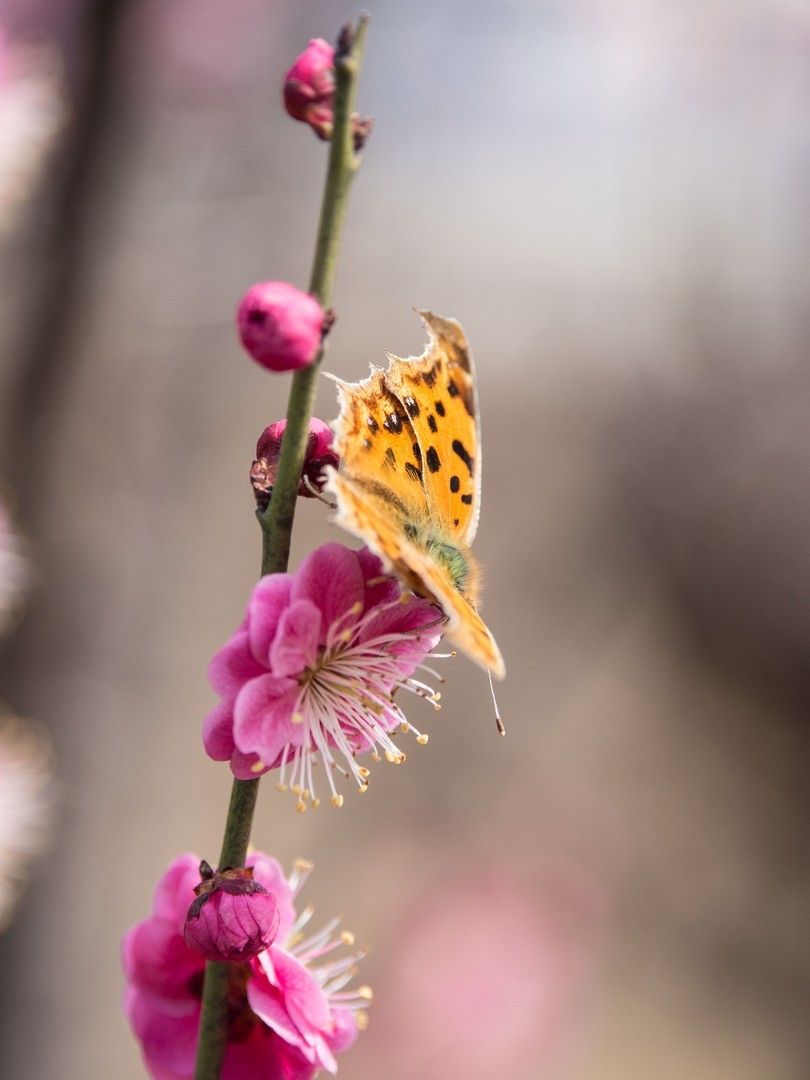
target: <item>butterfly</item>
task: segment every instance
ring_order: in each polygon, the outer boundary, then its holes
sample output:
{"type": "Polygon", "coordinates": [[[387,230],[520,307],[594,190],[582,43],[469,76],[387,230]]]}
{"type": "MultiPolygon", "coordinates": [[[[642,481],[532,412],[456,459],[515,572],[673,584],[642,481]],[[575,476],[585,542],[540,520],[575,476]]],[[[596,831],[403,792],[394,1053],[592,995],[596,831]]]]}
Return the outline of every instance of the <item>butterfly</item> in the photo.
{"type": "Polygon", "coordinates": [[[337,380],[340,412],[336,423],[334,448],[341,460],[340,471],[327,467],[327,487],[338,504],[334,522],[362,539],[415,593],[433,600],[447,617],[447,633],[469,657],[501,679],[506,671],[494,638],[478,614],[480,571],[469,549],[476,532],[480,510],[481,446],[472,356],[463,330],[458,321],[419,311],[431,339],[421,356],[401,359],[388,353],[389,365],[386,370],[373,366],[369,378],[355,383],[337,380]]]}

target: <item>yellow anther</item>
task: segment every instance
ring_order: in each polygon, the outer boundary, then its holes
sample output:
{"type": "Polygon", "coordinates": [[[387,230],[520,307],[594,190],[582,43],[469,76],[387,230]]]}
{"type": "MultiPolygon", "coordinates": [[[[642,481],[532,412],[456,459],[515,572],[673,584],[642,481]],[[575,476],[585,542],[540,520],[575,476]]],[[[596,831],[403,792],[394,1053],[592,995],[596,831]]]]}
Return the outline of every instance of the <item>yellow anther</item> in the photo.
{"type": "Polygon", "coordinates": [[[362,795],[366,793],[369,785],[367,783],[358,787],[358,793],[362,795]]]}
{"type": "Polygon", "coordinates": [[[345,929],[340,935],[342,943],[348,946],[353,946],[355,943],[355,935],[351,932],[345,929]]]}
{"type": "Polygon", "coordinates": [[[313,862],[302,857],[296,857],[293,861],[293,868],[303,872],[311,872],[314,868],[314,864],[313,862]]]}
{"type": "Polygon", "coordinates": [[[379,754],[375,751],[374,751],[371,756],[373,761],[376,762],[380,762],[381,758],[379,754]]]}
{"type": "Polygon", "coordinates": [[[355,1015],[355,1020],[358,1030],[363,1031],[367,1029],[369,1021],[368,1013],[364,1011],[358,1011],[355,1015]]]}
{"type": "Polygon", "coordinates": [[[342,642],[347,642],[351,639],[352,635],[352,630],[346,629],[341,633],[340,638],[342,642]]]}
{"type": "Polygon", "coordinates": [[[310,804],[313,809],[317,809],[320,805],[320,799],[318,798],[313,798],[310,804]]]}
{"type": "Polygon", "coordinates": [[[406,733],[410,730],[410,726],[407,721],[403,721],[400,725],[400,730],[402,733],[406,733]]]}
{"type": "Polygon", "coordinates": [[[361,777],[365,779],[370,776],[370,771],[368,768],[360,766],[358,767],[358,771],[361,777]]]}
{"type": "Polygon", "coordinates": [[[300,785],[294,785],[292,788],[293,795],[294,794],[300,798],[302,794],[302,790],[300,785]]]}
{"type": "Polygon", "coordinates": [[[336,794],[331,797],[330,801],[332,806],[336,808],[342,808],[344,800],[343,796],[339,794],[336,794]]]}
{"type": "Polygon", "coordinates": [[[428,699],[435,703],[441,699],[441,692],[437,691],[428,699]]]}
{"type": "Polygon", "coordinates": [[[373,1000],[373,991],[371,987],[367,985],[363,985],[358,988],[356,992],[361,999],[369,1002],[373,1000]]]}
{"type": "Polygon", "coordinates": [[[386,750],[385,753],[386,760],[390,763],[394,763],[397,759],[397,756],[390,750],[386,750]]]}
{"type": "Polygon", "coordinates": [[[296,806],[296,811],[299,813],[303,813],[307,808],[307,804],[303,800],[299,800],[296,806]]]}
{"type": "Polygon", "coordinates": [[[350,614],[355,615],[362,613],[363,606],[362,602],[356,601],[352,606],[350,610],[350,614]]]}
{"type": "Polygon", "coordinates": [[[280,782],[276,786],[278,791],[285,792],[289,790],[288,784],[280,782]]]}
{"type": "Polygon", "coordinates": [[[424,745],[428,743],[429,739],[428,734],[422,734],[417,737],[417,743],[424,745]]]}
{"type": "Polygon", "coordinates": [[[258,773],[264,771],[265,767],[264,763],[260,759],[251,766],[251,772],[258,773]]]}
{"type": "Polygon", "coordinates": [[[294,724],[299,724],[303,723],[304,717],[302,713],[298,712],[294,712],[291,717],[291,722],[294,724]]]}

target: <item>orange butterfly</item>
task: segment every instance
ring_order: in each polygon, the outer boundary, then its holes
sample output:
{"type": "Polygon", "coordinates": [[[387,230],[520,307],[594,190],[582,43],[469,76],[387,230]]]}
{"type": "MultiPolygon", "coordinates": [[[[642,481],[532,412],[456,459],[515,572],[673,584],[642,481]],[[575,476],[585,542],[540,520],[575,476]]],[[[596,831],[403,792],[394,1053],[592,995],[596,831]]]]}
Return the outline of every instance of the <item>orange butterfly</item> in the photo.
{"type": "Polygon", "coordinates": [[[370,377],[354,384],[338,380],[339,411],[334,448],[341,458],[341,469],[326,468],[327,486],[337,499],[336,523],[365,541],[413,591],[436,602],[448,619],[448,633],[468,656],[500,678],[506,671],[496,643],[477,612],[479,570],[470,550],[480,513],[481,449],[472,358],[464,332],[457,321],[419,311],[431,338],[422,356],[402,359],[389,355],[388,370],[373,367],[370,377]]]}

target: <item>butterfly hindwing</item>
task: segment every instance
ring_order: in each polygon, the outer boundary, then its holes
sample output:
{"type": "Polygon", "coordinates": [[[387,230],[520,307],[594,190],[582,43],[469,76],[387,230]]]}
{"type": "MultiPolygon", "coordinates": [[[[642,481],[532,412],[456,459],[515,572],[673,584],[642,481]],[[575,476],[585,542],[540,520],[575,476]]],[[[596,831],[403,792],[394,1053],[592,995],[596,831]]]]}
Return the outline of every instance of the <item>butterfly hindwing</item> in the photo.
{"type": "Polygon", "coordinates": [[[336,518],[337,523],[362,539],[416,592],[433,599],[438,603],[448,620],[448,633],[462,650],[499,677],[504,673],[503,660],[493,637],[475,610],[454,586],[448,571],[421,547],[409,540],[402,522],[397,520],[385,496],[364,486],[341,474],[330,470],[329,488],[338,498],[339,513],[336,518]]]}

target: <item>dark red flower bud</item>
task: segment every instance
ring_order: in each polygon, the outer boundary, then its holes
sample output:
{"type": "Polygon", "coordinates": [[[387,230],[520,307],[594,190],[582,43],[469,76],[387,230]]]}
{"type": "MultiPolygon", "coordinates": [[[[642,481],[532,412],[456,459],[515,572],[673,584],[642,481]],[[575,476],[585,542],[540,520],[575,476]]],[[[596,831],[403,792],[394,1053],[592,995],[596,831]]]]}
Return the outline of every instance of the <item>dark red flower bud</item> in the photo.
{"type": "Polygon", "coordinates": [[[308,366],[315,358],[321,345],[324,328],[325,313],[315,297],[286,282],[268,281],[254,284],[241,299],[237,314],[237,324],[243,346],[255,361],[264,367],[276,372],[296,370],[308,366]]]}
{"type": "Polygon", "coordinates": [[[335,85],[334,49],[324,39],[312,39],[307,48],[296,60],[285,76],[283,90],[285,109],[295,119],[308,123],[321,139],[330,140],[333,126],[333,105],[335,85]]]}
{"type": "MultiPolygon", "coordinates": [[[[297,494],[307,497],[317,497],[324,485],[323,469],[327,464],[337,468],[340,459],[331,446],[334,436],[330,426],[314,416],[309,422],[309,432],[304,463],[297,494]]],[[[266,507],[275,482],[283,435],[286,428],[286,420],[281,420],[267,427],[258,440],[255,459],[251,471],[251,481],[257,501],[262,510],[266,507]]]]}
{"type": "Polygon", "coordinates": [[[187,912],[184,930],[185,943],[209,960],[236,962],[246,960],[265,950],[274,941],[278,931],[279,911],[275,897],[253,879],[253,867],[239,868],[227,867],[214,872],[204,860],[200,865],[201,883],[195,888],[196,898],[187,912]]]}

